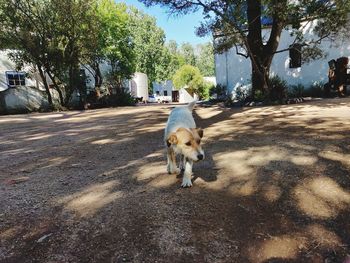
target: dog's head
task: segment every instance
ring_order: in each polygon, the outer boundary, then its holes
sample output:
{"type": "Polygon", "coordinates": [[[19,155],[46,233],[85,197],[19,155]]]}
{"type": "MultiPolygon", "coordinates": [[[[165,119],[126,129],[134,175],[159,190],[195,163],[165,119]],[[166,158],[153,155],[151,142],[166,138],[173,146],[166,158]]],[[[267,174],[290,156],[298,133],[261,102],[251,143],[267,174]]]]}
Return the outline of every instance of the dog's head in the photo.
{"type": "Polygon", "coordinates": [[[204,152],[200,144],[203,136],[203,130],[199,128],[186,129],[184,128],[180,128],[175,132],[170,134],[167,140],[167,147],[173,147],[175,152],[182,154],[187,158],[195,161],[204,160],[204,152]]]}

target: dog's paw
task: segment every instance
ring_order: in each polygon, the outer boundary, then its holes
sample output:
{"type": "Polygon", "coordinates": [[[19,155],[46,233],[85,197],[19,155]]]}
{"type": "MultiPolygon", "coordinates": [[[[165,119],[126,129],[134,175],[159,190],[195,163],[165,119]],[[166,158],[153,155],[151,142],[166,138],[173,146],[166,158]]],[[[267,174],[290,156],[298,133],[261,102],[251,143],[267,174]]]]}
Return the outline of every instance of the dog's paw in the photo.
{"type": "Polygon", "coordinates": [[[168,174],[176,174],[177,175],[181,173],[181,169],[177,168],[173,168],[169,166],[168,165],[167,170],[168,174]]]}
{"type": "Polygon", "coordinates": [[[172,172],[172,174],[176,174],[177,175],[181,173],[181,169],[177,168],[174,168],[172,172]]]}
{"type": "Polygon", "coordinates": [[[192,187],[192,182],[190,178],[184,177],[182,181],[181,187],[185,188],[188,187],[192,187]]]}

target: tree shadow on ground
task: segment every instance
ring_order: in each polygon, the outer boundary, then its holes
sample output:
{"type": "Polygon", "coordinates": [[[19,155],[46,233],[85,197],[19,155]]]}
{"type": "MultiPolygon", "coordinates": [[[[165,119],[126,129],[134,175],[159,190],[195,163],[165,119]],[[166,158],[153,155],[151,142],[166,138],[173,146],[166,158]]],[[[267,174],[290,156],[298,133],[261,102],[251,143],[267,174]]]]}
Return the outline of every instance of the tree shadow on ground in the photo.
{"type": "Polygon", "coordinates": [[[336,104],[346,102],[342,107],[349,109],[347,100],[326,102],[326,107],[312,103],[303,105],[226,110],[214,107],[210,109],[197,108],[195,115],[197,124],[205,129],[204,147],[208,158],[194,166],[195,179],[193,189],[180,189],[180,179],[166,174],[163,132],[169,107],[140,108],[123,111],[85,113],[76,118],[50,119],[6,126],[6,133],[1,133],[1,156],[4,160],[15,159],[12,165],[3,161],[0,168],[7,173],[0,176],[5,181],[22,173],[30,179],[18,185],[1,184],[0,191],[4,201],[0,206],[4,220],[0,220],[0,262],[27,262],[47,260],[65,262],[250,262],[343,262],[349,252],[350,226],[347,219],[350,212],[349,139],[350,117],[342,115],[336,104]],[[38,239],[47,234],[52,234],[40,243],[38,239]],[[21,124],[28,132],[21,130],[21,124]]]}

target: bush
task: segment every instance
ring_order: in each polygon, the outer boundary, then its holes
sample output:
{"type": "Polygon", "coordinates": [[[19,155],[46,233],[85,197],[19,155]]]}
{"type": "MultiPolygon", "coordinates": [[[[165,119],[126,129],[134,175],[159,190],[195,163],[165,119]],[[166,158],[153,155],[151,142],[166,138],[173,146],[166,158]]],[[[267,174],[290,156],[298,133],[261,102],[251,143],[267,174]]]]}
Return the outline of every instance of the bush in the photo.
{"type": "Polygon", "coordinates": [[[223,85],[219,84],[218,83],[215,87],[214,85],[210,88],[209,93],[210,99],[213,101],[221,101],[221,102],[226,100],[227,98],[227,87],[223,85]]]}
{"type": "Polygon", "coordinates": [[[206,100],[208,100],[210,98],[210,94],[211,90],[216,86],[211,83],[207,82],[203,82],[198,88],[197,92],[200,98],[206,100]]]}
{"type": "Polygon", "coordinates": [[[185,87],[187,87],[187,89],[191,94],[195,93],[199,93],[198,91],[201,87],[203,90],[204,81],[203,77],[200,72],[198,68],[190,65],[185,65],[176,71],[176,72],[173,77],[173,80],[174,86],[178,89],[185,87]]]}
{"type": "Polygon", "coordinates": [[[304,91],[304,96],[309,97],[323,97],[324,95],[324,83],[320,82],[316,82],[318,83],[311,84],[309,88],[304,91]]]}
{"type": "Polygon", "coordinates": [[[257,90],[254,95],[254,101],[258,101],[260,102],[265,101],[266,98],[264,94],[261,90],[257,90]]]}
{"type": "Polygon", "coordinates": [[[301,97],[323,97],[324,95],[324,84],[321,82],[317,83],[315,83],[306,88],[301,84],[295,85],[290,86],[288,90],[288,96],[292,98],[301,97]]]}
{"type": "Polygon", "coordinates": [[[277,76],[274,76],[270,77],[269,82],[270,80],[270,88],[268,96],[268,100],[273,101],[273,102],[276,101],[282,102],[283,100],[287,98],[288,92],[288,87],[287,82],[276,75],[277,76]]]}
{"type": "Polygon", "coordinates": [[[294,98],[303,97],[305,92],[305,87],[301,84],[296,84],[298,85],[293,85],[288,88],[288,97],[294,98]]]}
{"type": "Polygon", "coordinates": [[[251,96],[251,85],[241,85],[235,89],[235,94],[234,99],[240,102],[246,102],[251,96]]]}
{"type": "Polygon", "coordinates": [[[122,88],[118,88],[117,90],[116,88],[116,93],[107,95],[106,100],[107,107],[108,106],[131,106],[135,105],[135,99],[131,94],[131,93],[122,88]]]}

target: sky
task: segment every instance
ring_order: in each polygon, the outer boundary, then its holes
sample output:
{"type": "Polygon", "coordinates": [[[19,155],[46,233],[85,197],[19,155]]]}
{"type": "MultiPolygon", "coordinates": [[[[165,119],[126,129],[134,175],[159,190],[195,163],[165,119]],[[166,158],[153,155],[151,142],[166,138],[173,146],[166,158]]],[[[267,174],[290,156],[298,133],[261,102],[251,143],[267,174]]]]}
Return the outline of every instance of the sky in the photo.
{"type": "Polygon", "coordinates": [[[128,5],[132,5],[142,10],[146,13],[153,16],[157,18],[157,25],[162,28],[165,32],[166,36],[166,41],[175,40],[179,44],[186,42],[188,42],[194,45],[207,42],[211,40],[209,36],[203,38],[196,36],[195,32],[195,28],[198,27],[203,19],[201,12],[199,12],[183,16],[179,16],[175,17],[169,15],[166,8],[162,8],[158,6],[148,7],[136,0],[116,0],[116,2],[123,2],[128,5]]]}

